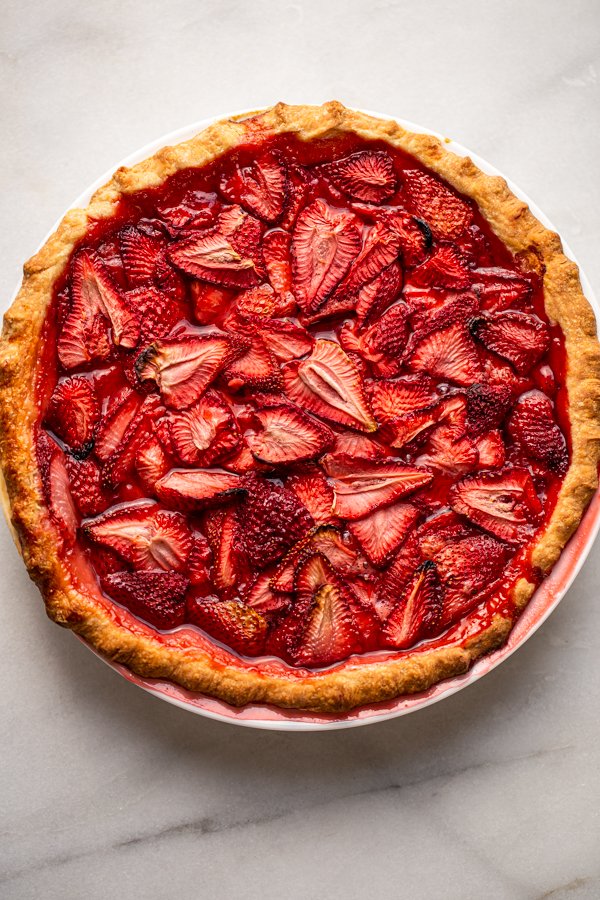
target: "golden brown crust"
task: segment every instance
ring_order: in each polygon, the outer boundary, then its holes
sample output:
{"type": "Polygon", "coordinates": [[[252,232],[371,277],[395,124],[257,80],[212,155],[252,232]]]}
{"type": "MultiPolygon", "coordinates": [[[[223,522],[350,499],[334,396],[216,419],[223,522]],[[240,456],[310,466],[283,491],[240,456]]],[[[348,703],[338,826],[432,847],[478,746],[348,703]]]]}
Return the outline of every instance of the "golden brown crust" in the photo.
{"type": "MultiPolygon", "coordinates": [[[[219,697],[235,706],[256,702],[328,712],[336,712],[424,690],[444,678],[465,672],[476,658],[505,642],[513,620],[497,614],[483,631],[465,643],[401,654],[365,665],[347,663],[324,672],[286,671],[283,665],[261,672],[222,651],[216,656],[201,649],[170,648],[149,632],[128,630],[118,623],[90,588],[77,582],[58,554],[59,540],[45,508],[32,437],[37,411],[34,394],[34,377],[43,324],[55,280],[62,274],[75,245],[85,234],[89,220],[110,217],[122,195],[158,185],[181,168],[204,165],[238,144],[289,131],[306,140],[349,131],[367,139],[382,139],[414,156],[475,202],[497,235],[512,252],[543,274],[546,311],[550,319],[562,326],[567,356],[566,382],[571,423],[572,461],[551,517],[532,549],[532,564],[547,574],[576,528],[597,486],[597,467],[600,456],[600,352],[593,313],[582,291],[576,265],[563,254],[559,237],[542,226],[524,203],[514,196],[503,179],[483,174],[470,159],[452,155],[436,137],[408,132],[393,121],[380,120],[331,102],[320,107],[278,105],[246,119],[216,123],[186,143],[168,147],[130,169],[119,169],[108,183],[97,191],[86,210],[71,210],[39,252],[25,266],[22,288],[5,318],[0,350],[0,456],[13,523],[28,570],[43,594],[48,613],[55,621],[76,631],[108,658],[124,664],[141,676],[171,680],[191,690],[219,697]]],[[[513,600],[520,611],[528,601],[535,586],[521,578],[513,588],[513,600]]]]}

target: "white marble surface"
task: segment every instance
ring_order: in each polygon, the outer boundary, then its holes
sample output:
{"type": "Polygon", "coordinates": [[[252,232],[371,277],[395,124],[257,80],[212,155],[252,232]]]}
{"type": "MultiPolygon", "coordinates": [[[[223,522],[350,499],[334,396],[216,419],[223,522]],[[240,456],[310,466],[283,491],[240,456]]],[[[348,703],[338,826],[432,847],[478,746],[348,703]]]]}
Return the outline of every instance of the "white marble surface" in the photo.
{"type": "MultiPolygon", "coordinates": [[[[81,900],[227,896],[238,898],[379,898],[556,900],[600,897],[599,738],[600,545],[555,614],[519,653],[473,687],[429,709],[403,719],[340,733],[282,734],[239,729],[189,715],[152,698],[113,674],[71,636],[47,621],[4,527],[1,531],[0,763],[0,896],[12,900],[81,900]]],[[[204,116],[277,101],[319,101],[335,97],[353,105],[395,113],[449,134],[489,159],[533,196],[568,239],[597,289],[600,282],[597,141],[600,122],[600,7],[597,0],[510,0],[499,2],[420,0],[107,0],[103,2],[3,0],[0,40],[1,203],[0,254],[3,305],[7,304],[21,265],[56,218],[85,186],[127,153],[161,134],[204,116]]]]}

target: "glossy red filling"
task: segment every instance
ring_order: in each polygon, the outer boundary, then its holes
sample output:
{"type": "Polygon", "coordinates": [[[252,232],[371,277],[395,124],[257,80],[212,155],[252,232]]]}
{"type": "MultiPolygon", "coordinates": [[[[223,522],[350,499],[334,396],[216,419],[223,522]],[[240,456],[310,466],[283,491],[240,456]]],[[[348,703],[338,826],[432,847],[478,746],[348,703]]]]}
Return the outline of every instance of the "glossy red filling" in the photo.
{"type": "Polygon", "coordinates": [[[66,553],[81,548],[105,596],[160,632],[191,625],[243,656],[277,656],[294,666],[318,668],[373,651],[397,651],[459,635],[461,621],[484,623],[495,610],[511,615],[510,587],[521,574],[534,579],[527,549],[551,513],[569,459],[563,336],[545,316],[541,278],[521,267],[490,230],[475,207],[404,153],[354,137],[305,143],[288,136],[230,152],[208,167],[180,172],[158,188],[122,199],[114,218],[93,224],[71,260],[48,318],[37,386],[41,409],[38,460],[51,516],[60,529],[66,553]]]}

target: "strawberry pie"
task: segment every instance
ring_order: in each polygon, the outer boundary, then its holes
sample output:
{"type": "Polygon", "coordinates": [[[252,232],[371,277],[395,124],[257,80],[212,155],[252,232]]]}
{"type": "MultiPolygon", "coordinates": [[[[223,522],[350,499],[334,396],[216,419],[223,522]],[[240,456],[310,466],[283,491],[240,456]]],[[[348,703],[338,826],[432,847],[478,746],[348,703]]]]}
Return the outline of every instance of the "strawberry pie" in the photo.
{"type": "Polygon", "coordinates": [[[593,314],[557,236],[545,229],[500,178],[486,176],[468,159],[454,155],[437,139],[330,103],[320,107],[278,105],[255,116],[217,123],[192,139],[115,174],[83,210],[72,210],[26,268],[22,289],[6,316],[0,349],[0,453],[11,517],[26,565],[55,621],[78,632],[102,654],[145,677],[166,679],[238,706],[251,702],[335,712],[427,689],[503,643],[534,590],[556,562],[598,485],[600,358],[593,314]]]}

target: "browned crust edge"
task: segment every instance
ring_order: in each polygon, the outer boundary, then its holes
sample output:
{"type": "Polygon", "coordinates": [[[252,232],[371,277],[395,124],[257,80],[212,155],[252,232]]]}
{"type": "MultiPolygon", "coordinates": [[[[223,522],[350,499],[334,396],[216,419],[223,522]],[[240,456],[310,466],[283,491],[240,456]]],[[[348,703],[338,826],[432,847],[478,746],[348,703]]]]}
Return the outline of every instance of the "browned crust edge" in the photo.
{"type": "MultiPolygon", "coordinates": [[[[142,676],[172,681],[188,689],[217,697],[235,706],[259,702],[324,712],[339,712],[425,690],[442,679],[466,672],[475,659],[501,645],[512,628],[512,619],[496,615],[484,632],[464,644],[399,655],[394,659],[314,673],[299,671],[292,677],[262,673],[254,668],[216,663],[206,651],[171,649],[150,635],[134,634],[117,625],[91,594],[75,587],[58,551],[58,537],[45,508],[32,437],[35,418],[34,377],[42,328],[55,280],[62,274],[75,244],[84,236],[89,220],[110,217],[122,195],[157,185],[180,168],[204,165],[240,143],[288,131],[310,140],[348,130],[366,139],[379,139],[408,152],[475,201],[500,240],[544,275],[545,306],[550,319],[560,325],[564,333],[567,357],[566,381],[571,421],[572,460],[552,516],[532,548],[532,565],[547,574],[576,528],[598,485],[597,470],[600,453],[600,351],[593,312],[582,291],[577,266],[563,254],[559,236],[545,228],[510,190],[503,178],[484,175],[470,159],[454,155],[436,137],[408,132],[393,121],[379,119],[348,109],[336,101],[317,107],[279,104],[250,118],[217,122],[187,142],[163,150],[129,169],[121,168],[92,198],[88,208],[70,210],[40,251],[25,264],[23,284],[5,318],[0,347],[0,457],[13,523],[29,574],[40,588],[50,618],[80,634],[103,655],[142,676]]],[[[535,586],[522,578],[512,589],[517,608],[525,607],[535,586]]]]}

